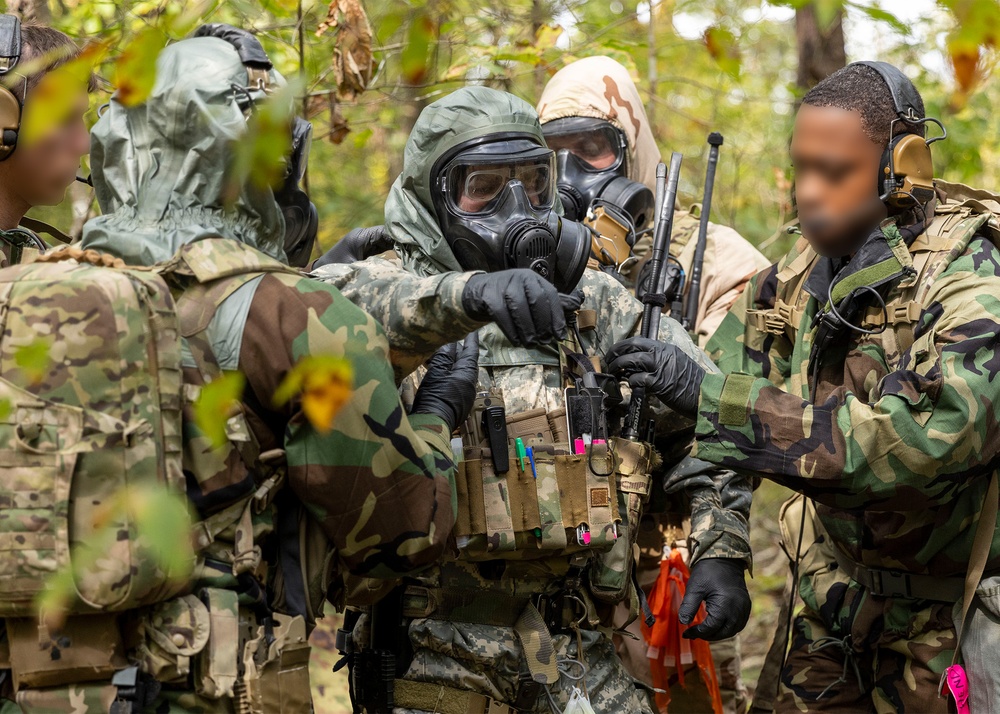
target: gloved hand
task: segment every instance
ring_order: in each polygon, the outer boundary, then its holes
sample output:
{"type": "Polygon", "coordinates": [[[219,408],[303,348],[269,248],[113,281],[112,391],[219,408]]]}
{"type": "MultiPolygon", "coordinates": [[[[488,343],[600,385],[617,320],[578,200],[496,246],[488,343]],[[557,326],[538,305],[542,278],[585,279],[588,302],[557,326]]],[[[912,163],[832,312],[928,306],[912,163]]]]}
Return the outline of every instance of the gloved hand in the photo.
{"type": "Polygon", "coordinates": [[[511,269],[492,273],[476,274],[470,278],[462,295],[462,307],[471,318],[486,321],[495,321],[506,337],[516,346],[532,347],[565,338],[567,334],[566,312],[576,311],[583,302],[583,293],[579,291],[566,295],[560,294],[552,283],[530,269],[511,269]]]}
{"type": "Polygon", "coordinates": [[[676,346],[641,337],[633,337],[621,341],[611,347],[605,355],[608,371],[628,380],[631,387],[644,387],[648,393],[654,394],[670,407],[679,413],[692,418],[696,416],[702,382],[706,373],[704,369],[676,346]]]}
{"type": "Polygon", "coordinates": [[[313,263],[313,269],[329,264],[345,264],[360,261],[377,254],[392,250],[393,242],[383,225],[353,229],[342,238],[328,251],[313,263]]]}
{"type": "Polygon", "coordinates": [[[721,558],[702,558],[692,567],[684,598],[678,611],[679,620],[686,625],[694,618],[701,603],[705,602],[707,614],[703,622],[686,630],[683,634],[684,638],[715,641],[735,636],[746,626],[751,612],[751,599],[746,586],[744,574],[745,564],[741,559],[721,558]]]}
{"type": "Polygon", "coordinates": [[[462,343],[454,343],[441,348],[428,360],[427,371],[414,398],[412,414],[434,414],[444,419],[451,432],[469,416],[475,399],[479,374],[478,368],[479,348],[478,333],[470,333],[462,343]]]}

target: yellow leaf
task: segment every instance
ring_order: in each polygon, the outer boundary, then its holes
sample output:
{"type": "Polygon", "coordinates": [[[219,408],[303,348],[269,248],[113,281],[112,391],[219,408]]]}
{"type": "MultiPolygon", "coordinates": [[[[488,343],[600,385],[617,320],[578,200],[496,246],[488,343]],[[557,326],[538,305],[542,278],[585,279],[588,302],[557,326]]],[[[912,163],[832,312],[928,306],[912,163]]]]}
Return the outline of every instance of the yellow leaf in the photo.
{"type": "Polygon", "coordinates": [[[274,394],[273,401],[276,406],[281,406],[287,403],[296,395],[301,394],[302,409],[313,428],[322,433],[327,433],[332,429],[336,416],[350,398],[353,390],[353,369],[349,361],[341,357],[313,355],[300,360],[287,375],[274,394]]]}
{"type": "Polygon", "coordinates": [[[536,33],[535,46],[540,49],[544,50],[555,46],[556,42],[563,32],[563,28],[558,25],[543,24],[538,29],[536,33]]]}
{"type": "MultiPolygon", "coordinates": [[[[96,67],[106,55],[110,41],[89,44],[77,57],[45,73],[31,90],[30,100],[26,102],[19,137],[19,143],[30,145],[44,138],[71,118],[80,105],[86,106],[90,79],[96,67]]],[[[52,61],[53,56],[47,55],[20,68],[22,74],[30,75],[45,70],[46,65],[52,61]]],[[[18,79],[17,74],[11,73],[13,79],[18,79]]]]}
{"type": "Polygon", "coordinates": [[[235,412],[245,386],[245,376],[239,372],[229,372],[203,386],[193,407],[195,424],[206,437],[214,448],[221,448],[227,442],[226,427],[227,421],[235,412]]]}
{"type": "Polygon", "coordinates": [[[157,27],[147,27],[130,41],[122,52],[115,65],[115,83],[117,88],[116,97],[117,101],[126,106],[135,106],[145,102],[153,88],[156,77],[156,59],[166,42],[164,34],[157,27]]]}

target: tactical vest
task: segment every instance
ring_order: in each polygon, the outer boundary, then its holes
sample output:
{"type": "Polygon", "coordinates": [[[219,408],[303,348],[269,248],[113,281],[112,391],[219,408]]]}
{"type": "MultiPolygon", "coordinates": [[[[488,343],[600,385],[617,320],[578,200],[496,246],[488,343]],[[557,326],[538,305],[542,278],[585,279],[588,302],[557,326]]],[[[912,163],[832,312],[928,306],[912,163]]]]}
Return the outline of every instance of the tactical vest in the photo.
{"type": "MultiPolygon", "coordinates": [[[[98,698],[123,698],[126,688],[138,708],[143,706],[141,679],[189,687],[206,699],[235,698],[247,712],[292,712],[309,708],[307,619],[269,612],[286,609],[282,578],[321,590],[306,595],[310,620],[322,604],[322,579],[313,572],[267,572],[257,540],[272,530],[272,504],[284,484],[283,452],[261,454],[241,406],[235,406],[225,421],[225,442],[215,448],[190,415],[202,388],[182,381],[182,366],[197,368],[206,384],[238,364],[239,344],[253,292],[262,274],[296,271],[234,241],[212,238],[184,246],[170,261],[148,268],[128,268],[112,257],[70,247],[0,273],[0,389],[0,401],[9,406],[0,417],[0,500],[14,509],[0,523],[0,612],[5,621],[10,649],[0,657],[12,671],[17,700],[28,712],[63,700],[68,685],[90,687],[98,698]],[[244,462],[253,482],[193,526],[197,559],[182,572],[166,572],[127,509],[113,507],[115,496],[131,488],[158,487],[173,493],[211,495],[218,467],[236,460],[244,462]],[[37,616],[36,603],[54,573],[72,580],[66,618],[53,631],[37,616]],[[17,358],[19,348],[39,335],[49,336],[51,360],[47,373],[35,380],[17,358]],[[236,590],[249,579],[272,582],[275,601],[260,591],[255,613],[248,612],[236,590]],[[93,557],[94,543],[111,551],[93,557]]],[[[311,547],[329,544],[312,520],[301,519],[298,534],[311,547]]],[[[331,548],[308,561],[313,569],[329,569],[331,548]]]]}
{"type": "MultiPolygon", "coordinates": [[[[896,369],[902,357],[914,343],[914,327],[923,312],[925,298],[934,282],[953,260],[963,253],[975,235],[984,235],[1000,247],[1000,198],[961,185],[937,181],[938,188],[946,192],[947,200],[938,202],[928,225],[909,247],[902,246],[893,253],[908,274],[890,291],[884,310],[878,306],[869,307],[859,327],[869,330],[884,330],[880,336],[889,372],[896,369]]],[[[746,311],[746,327],[763,337],[769,334],[784,336],[794,345],[809,302],[812,297],[804,288],[807,279],[820,258],[802,238],[796,248],[799,253],[779,270],[773,307],[766,309],[750,309],[746,311]]]]}

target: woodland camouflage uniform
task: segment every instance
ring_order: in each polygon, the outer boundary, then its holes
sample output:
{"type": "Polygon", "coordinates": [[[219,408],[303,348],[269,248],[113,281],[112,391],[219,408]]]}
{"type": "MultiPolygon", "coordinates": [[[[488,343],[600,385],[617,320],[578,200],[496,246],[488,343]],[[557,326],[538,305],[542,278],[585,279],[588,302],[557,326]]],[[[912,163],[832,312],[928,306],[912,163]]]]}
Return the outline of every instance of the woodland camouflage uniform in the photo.
{"type": "MultiPolygon", "coordinates": [[[[385,320],[390,340],[417,350],[422,339],[438,343],[462,336],[470,324],[462,316],[461,289],[468,276],[456,261],[431,210],[429,175],[435,160],[453,146],[484,135],[507,131],[528,132],[543,141],[533,108],[510,95],[469,86],[435,103],[421,114],[407,143],[403,172],[391,190],[386,207],[386,225],[404,267],[415,275],[402,282],[392,264],[378,258],[347,266],[324,266],[314,274],[342,286],[379,320],[385,320]],[[406,307],[398,311],[391,299],[402,298],[406,307]]],[[[526,655],[512,626],[491,623],[482,611],[456,611],[449,618],[411,617],[409,632],[414,655],[404,679],[445,685],[511,703],[516,699],[526,655]]],[[[688,461],[685,482],[690,506],[693,558],[720,557],[750,560],[747,521],[750,494],[748,482],[728,471],[705,469],[704,464],[688,461]]],[[[480,328],[480,389],[502,388],[508,417],[536,408],[557,409],[563,406],[563,387],[557,346],[535,349],[515,348],[493,324],[480,328]]],[[[588,666],[586,685],[595,711],[650,712],[648,703],[624,668],[606,631],[595,627],[595,602],[583,591],[591,620],[583,622],[578,635],[564,629],[551,634],[559,669],[577,674],[569,659],[583,659],[588,666]]],[[[536,560],[508,560],[502,575],[487,577],[475,564],[451,558],[419,577],[420,583],[436,592],[470,593],[481,602],[505,601],[511,594],[554,593],[564,588],[571,564],[567,556],[536,560]]],[[[587,270],[579,285],[584,294],[583,309],[596,311],[596,330],[582,332],[588,354],[601,355],[615,342],[638,331],[642,308],[622,285],[602,272],[587,270]]],[[[713,369],[675,321],[663,319],[659,338],[679,344],[709,369],[713,369]]],[[[573,684],[565,675],[551,691],[559,706],[565,706],[573,684]]],[[[527,704],[524,711],[550,712],[545,695],[527,704]]],[[[661,414],[662,426],[676,429],[676,416],[661,414]]],[[[421,710],[396,708],[397,714],[421,710]]]]}
{"type": "MultiPolygon", "coordinates": [[[[661,158],[637,87],[625,66],[608,57],[596,56],[578,60],[564,67],[549,80],[537,105],[541,124],[568,117],[589,117],[607,121],[624,133],[628,152],[628,178],[644,184],[655,193],[655,169],[661,158]]],[[[698,343],[704,346],[754,274],[768,267],[769,261],[733,228],[710,222],[708,226],[696,326],[698,343]]],[[[680,535],[679,518],[659,514],[649,508],[640,537],[639,580],[648,593],[659,574],[663,548],[680,535]]],[[[747,703],[746,691],[741,679],[739,645],[736,638],[711,643],[725,713],[736,714],[745,710],[747,703]]],[[[700,206],[694,206],[689,210],[676,210],[669,253],[678,259],[686,275],[691,275],[700,221],[700,206]]],[[[638,622],[633,622],[629,629],[635,638],[618,637],[619,650],[631,673],[649,685],[652,681],[645,645],[638,622]]],[[[644,236],[632,249],[641,259],[647,259],[653,239],[644,236]]],[[[700,705],[691,699],[684,703],[685,711],[712,711],[711,700],[706,696],[700,705]]],[[[634,279],[638,273],[638,266],[634,265],[624,271],[634,279]]],[[[668,511],[677,510],[666,502],[660,506],[668,511]]],[[[619,625],[628,616],[623,609],[619,625]]],[[[678,691],[673,699],[686,694],[678,691]]]]}
{"type": "MultiPolygon", "coordinates": [[[[707,376],[702,386],[697,427],[696,456],[748,473],[759,473],[814,500],[821,526],[816,536],[804,538],[798,592],[805,605],[796,617],[776,711],[947,712],[949,703],[938,696],[940,674],[950,664],[955,641],[953,611],[969,561],[972,540],[1000,449],[1000,401],[997,358],[1000,327],[1000,252],[996,247],[998,199],[988,193],[938,181],[929,226],[920,215],[887,220],[845,266],[815,254],[804,239],[773,268],[757,276],[708,345],[724,374],[707,376]],[[880,307],[872,301],[859,306],[855,323],[882,334],[838,336],[825,350],[810,384],[810,356],[818,332],[812,326],[815,313],[826,304],[829,285],[836,302],[858,285],[870,285],[876,272],[887,302],[888,326],[880,307]],[[866,588],[844,570],[878,584],[866,588]],[[866,566],[861,576],[854,563],[866,566]]],[[[997,531],[987,572],[1000,568],[1000,535],[997,531]]],[[[793,553],[799,540],[794,534],[784,546],[793,553]]]]}
{"type": "MultiPolygon", "coordinates": [[[[297,675],[267,692],[254,711],[309,711],[309,681],[301,676],[309,626],[338,566],[359,575],[391,578],[437,560],[454,522],[454,467],[445,420],[432,415],[406,415],[394,383],[382,327],[329,286],[300,276],[284,265],[282,216],[270,190],[247,179],[232,204],[223,205],[233,140],[246,133],[247,107],[236,104],[233,88],[248,86],[248,73],[231,44],[216,38],[195,38],[169,45],[158,57],[156,84],[146,103],[129,109],[113,100],[94,129],[92,158],[97,195],[104,215],[87,224],[82,245],[142,266],[170,260],[186,265],[187,275],[236,275],[235,288],[215,307],[212,290],[227,279],[195,285],[208,291],[193,307],[216,310],[205,331],[184,345],[182,366],[185,394],[197,393],[210,360],[223,370],[239,370],[246,377],[239,434],[227,427],[229,438],[255,444],[260,454],[282,452],[287,466],[264,470],[261,462],[248,466],[232,444],[217,452],[185,411],[183,468],[190,502],[212,537],[201,541],[192,593],[120,618],[129,647],[125,656],[162,682],[163,690],[150,712],[236,712],[234,693],[278,672],[297,675]],[[310,355],[343,356],[354,368],[354,389],[329,434],[318,433],[305,418],[299,396],[280,407],[271,402],[276,389],[297,362],[310,355]],[[220,530],[211,526],[234,508],[252,522],[220,530]],[[202,675],[211,662],[234,675],[225,688],[202,675]],[[257,626],[265,609],[273,612],[273,630],[257,626]],[[273,697],[282,687],[291,700],[279,708],[273,697]],[[236,618],[249,624],[249,634],[236,637],[236,618]],[[247,670],[234,682],[238,666],[247,670]],[[261,483],[271,473],[279,479],[261,483]]],[[[24,712],[89,714],[106,711],[115,688],[93,683],[19,693],[24,712]]]]}

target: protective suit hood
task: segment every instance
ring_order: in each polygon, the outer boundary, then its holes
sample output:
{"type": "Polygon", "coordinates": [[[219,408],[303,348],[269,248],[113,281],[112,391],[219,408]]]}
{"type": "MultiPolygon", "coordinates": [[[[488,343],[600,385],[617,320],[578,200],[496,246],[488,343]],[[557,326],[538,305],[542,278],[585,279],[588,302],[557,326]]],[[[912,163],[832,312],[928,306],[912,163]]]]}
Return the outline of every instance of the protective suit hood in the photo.
{"type": "Polygon", "coordinates": [[[628,146],[628,178],[644,184],[655,192],[655,172],[660,155],[637,87],[625,66],[607,56],[595,56],[578,60],[561,69],[549,80],[538,102],[538,113],[541,124],[569,117],[589,117],[605,120],[624,132],[628,146]]]}
{"type": "MultiPolygon", "coordinates": [[[[232,165],[233,145],[247,133],[247,117],[236,98],[240,88],[248,87],[247,71],[232,44],[214,37],[188,38],[165,48],[158,57],[156,83],[144,104],[126,108],[114,98],[92,131],[91,163],[97,198],[103,214],[84,225],[83,246],[121,256],[128,264],[146,265],[170,258],[182,245],[209,237],[231,237],[285,263],[283,217],[270,188],[259,186],[248,177],[232,205],[225,205],[227,170],[232,165]]],[[[272,69],[271,80],[277,86],[285,81],[272,69]]],[[[265,95],[255,90],[252,97],[259,102],[265,95]]]]}
{"type": "Polygon", "coordinates": [[[479,86],[468,86],[451,93],[426,107],[416,121],[405,146],[402,172],[391,187],[385,208],[386,227],[405,268],[420,275],[429,275],[462,270],[441,230],[431,196],[432,171],[439,159],[458,146],[490,134],[517,134],[536,139],[541,146],[545,144],[536,112],[529,104],[511,94],[479,86]]]}

